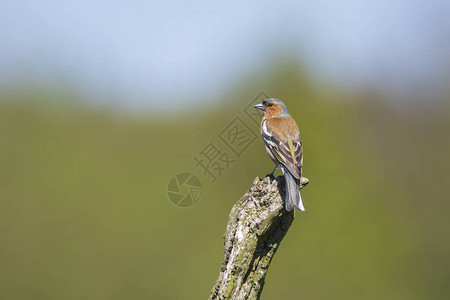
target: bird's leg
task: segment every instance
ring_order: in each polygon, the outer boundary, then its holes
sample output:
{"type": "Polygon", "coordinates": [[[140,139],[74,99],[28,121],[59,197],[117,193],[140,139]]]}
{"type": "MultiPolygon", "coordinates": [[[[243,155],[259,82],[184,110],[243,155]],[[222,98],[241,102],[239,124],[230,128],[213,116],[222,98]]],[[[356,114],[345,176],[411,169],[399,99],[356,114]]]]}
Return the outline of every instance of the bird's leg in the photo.
{"type": "Polygon", "coordinates": [[[266,177],[268,177],[272,180],[276,179],[275,178],[274,175],[273,175],[275,171],[278,167],[278,165],[276,165],[271,173],[267,174],[266,177]]]}

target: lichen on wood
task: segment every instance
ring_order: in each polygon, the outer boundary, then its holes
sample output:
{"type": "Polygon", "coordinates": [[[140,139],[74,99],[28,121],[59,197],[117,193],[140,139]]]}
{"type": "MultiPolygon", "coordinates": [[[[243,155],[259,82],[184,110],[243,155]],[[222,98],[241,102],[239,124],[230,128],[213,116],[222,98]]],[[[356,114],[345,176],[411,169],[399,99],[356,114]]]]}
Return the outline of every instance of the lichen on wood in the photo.
{"type": "MultiPolygon", "coordinates": [[[[285,190],[284,177],[280,176],[275,179],[268,177],[262,179],[256,178],[251,187],[233,207],[229,215],[229,219],[224,236],[224,255],[221,270],[215,285],[211,291],[210,299],[259,299],[264,286],[266,274],[273,257],[281,242],[294,220],[294,212],[285,210],[284,200],[285,190]]],[[[301,188],[310,181],[306,178],[301,179],[301,188]]]]}

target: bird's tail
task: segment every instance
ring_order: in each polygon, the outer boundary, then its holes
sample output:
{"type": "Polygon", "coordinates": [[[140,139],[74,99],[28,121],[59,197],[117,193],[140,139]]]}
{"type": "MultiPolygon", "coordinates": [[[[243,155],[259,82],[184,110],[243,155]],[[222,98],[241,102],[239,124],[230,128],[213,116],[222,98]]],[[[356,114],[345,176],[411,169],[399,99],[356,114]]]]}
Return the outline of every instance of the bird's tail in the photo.
{"type": "Polygon", "coordinates": [[[285,182],[286,195],[285,200],[286,209],[287,211],[291,211],[294,207],[301,211],[305,211],[305,210],[300,193],[300,180],[293,177],[293,175],[286,169],[282,167],[282,170],[284,174],[285,182]]]}

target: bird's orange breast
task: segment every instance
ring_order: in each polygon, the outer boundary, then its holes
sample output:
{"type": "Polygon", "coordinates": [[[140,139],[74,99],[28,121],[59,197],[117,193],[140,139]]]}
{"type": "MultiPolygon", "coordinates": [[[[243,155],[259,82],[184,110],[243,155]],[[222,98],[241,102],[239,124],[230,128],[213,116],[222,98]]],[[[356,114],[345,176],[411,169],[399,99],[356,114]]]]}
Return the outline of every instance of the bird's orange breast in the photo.
{"type": "Polygon", "coordinates": [[[292,117],[277,117],[273,118],[269,118],[266,120],[269,129],[274,136],[281,141],[286,142],[289,137],[294,142],[300,141],[300,135],[298,127],[296,123],[292,117]]]}

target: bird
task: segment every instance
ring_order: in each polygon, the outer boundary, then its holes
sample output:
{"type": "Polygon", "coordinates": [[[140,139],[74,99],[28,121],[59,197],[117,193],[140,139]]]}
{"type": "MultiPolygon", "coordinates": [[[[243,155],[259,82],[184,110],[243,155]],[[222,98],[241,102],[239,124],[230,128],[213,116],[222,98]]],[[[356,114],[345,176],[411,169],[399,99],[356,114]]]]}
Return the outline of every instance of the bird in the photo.
{"type": "Polygon", "coordinates": [[[291,116],[286,106],[281,100],[273,98],[268,98],[253,107],[263,111],[263,115],[261,123],[261,133],[266,152],[274,163],[275,167],[269,175],[272,177],[276,169],[280,167],[285,179],[286,194],[285,201],[285,206],[287,211],[291,211],[294,207],[298,210],[305,211],[300,192],[300,181],[302,177],[303,155],[303,150],[301,138],[299,130],[295,121],[291,116]]]}

